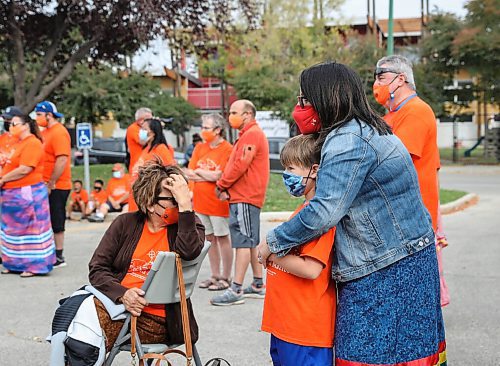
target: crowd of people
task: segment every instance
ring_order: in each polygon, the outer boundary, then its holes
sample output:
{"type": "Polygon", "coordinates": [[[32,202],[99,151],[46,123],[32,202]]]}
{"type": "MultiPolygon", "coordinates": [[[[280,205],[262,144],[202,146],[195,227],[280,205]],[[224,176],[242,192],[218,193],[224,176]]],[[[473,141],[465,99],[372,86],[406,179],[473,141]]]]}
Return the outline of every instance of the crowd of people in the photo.
{"type": "MultiPolygon", "coordinates": [[[[435,236],[442,231],[439,213],[439,157],[435,117],[430,107],[417,95],[411,63],[401,55],[381,58],[375,67],[373,89],[375,100],[389,111],[382,118],[369,105],[361,79],[350,67],[330,61],[306,68],[300,75],[300,88],[293,116],[300,134],[288,140],[280,154],[284,185],[290,195],[305,199],[289,219],[260,238],[260,216],[270,178],[268,140],[256,120],[256,109],[251,101],[241,99],[230,105],[228,125],[239,132],[234,145],[226,140],[227,121],[218,113],[202,115],[200,139],[193,140],[187,167],[177,167],[172,148],[165,139],[161,122],[149,108],[140,108],[126,134],[128,175],[123,164],[114,164],[110,181],[95,180],[91,194],[83,189],[81,180],[74,180],[71,194],[69,135],[57,119],[62,116],[51,102],[37,104],[35,122],[12,106],[3,115],[7,132],[0,137],[1,238],[4,273],[19,273],[24,277],[48,273],[55,266],[63,266],[64,220],[77,210],[90,221],[101,222],[109,212],[123,212],[106,231],[90,262],[90,283],[116,303],[121,303],[139,319],[139,336],[148,342],[182,343],[177,309],[147,304],[141,287],[159,250],[177,251],[185,260],[198,256],[205,240],[212,242],[208,253],[211,275],[199,283],[199,287],[215,293],[210,302],[216,307],[243,304],[248,297],[264,299],[262,329],[270,334],[270,357],[274,365],[446,365],[446,342],[441,308],[450,302],[443,275],[441,251],[447,241],[435,236]],[[253,280],[244,287],[244,281],[249,265],[253,280]]],[[[111,319],[100,301],[95,301],[97,312],[109,349],[122,324],[111,319]]],[[[198,330],[190,305],[191,331],[195,342],[198,330]]]]}

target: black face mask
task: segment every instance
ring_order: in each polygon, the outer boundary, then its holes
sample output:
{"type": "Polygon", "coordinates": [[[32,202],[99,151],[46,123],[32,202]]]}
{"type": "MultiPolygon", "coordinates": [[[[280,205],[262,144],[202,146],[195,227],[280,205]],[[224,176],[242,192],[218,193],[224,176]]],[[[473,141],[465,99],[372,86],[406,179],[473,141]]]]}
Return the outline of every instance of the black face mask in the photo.
{"type": "Polygon", "coordinates": [[[10,122],[4,121],[4,131],[9,131],[10,126],[10,122]]]}
{"type": "Polygon", "coordinates": [[[94,190],[97,192],[101,191],[102,187],[94,187],[94,190]]]}

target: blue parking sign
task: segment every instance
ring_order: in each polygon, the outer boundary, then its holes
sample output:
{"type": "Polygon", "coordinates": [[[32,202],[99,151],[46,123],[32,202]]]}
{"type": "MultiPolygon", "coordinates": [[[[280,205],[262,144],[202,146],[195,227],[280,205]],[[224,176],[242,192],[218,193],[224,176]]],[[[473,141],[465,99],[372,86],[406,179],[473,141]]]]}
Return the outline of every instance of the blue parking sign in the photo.
{"type": "Polygon", "coordinates": [[[76,132],[77,148],[80,149],[87,149],[92,148],[93,145],[92,140],[92,131],[91,124],[89,123],[78,123],[76,126],[76,132]]]}

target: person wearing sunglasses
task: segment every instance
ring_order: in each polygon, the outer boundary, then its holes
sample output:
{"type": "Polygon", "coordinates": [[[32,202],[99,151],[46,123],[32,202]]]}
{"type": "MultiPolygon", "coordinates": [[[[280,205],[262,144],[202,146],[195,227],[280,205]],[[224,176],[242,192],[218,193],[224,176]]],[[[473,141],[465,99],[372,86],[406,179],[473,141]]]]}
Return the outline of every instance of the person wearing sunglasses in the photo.
{"type": "Polygon", "coordinates": [[[43,166],[42,162],[44,154],[41,135],[37,125],[29,116],[13,116],[9,131],[17,141],[13,146],[11,152],[8,156],[2,155],[0,162],[2,169],[0,178],[1,198],[1,235],[2,258],[4,269],[1,274],[13,273],[18,274],[23,278],[46,274],[52,271],[56,258],[54,238],[50,217],[48,191],[43,179],[43,166]]]}
{"type": "MultiPolygon", "coordinates": [[[[403,56],[393,55],[381,59],[377,62],[373,90],[376,100],[388,110],[383,119],[391,126],[393,132],[403,143],[410,154],[417,173],[422,199],[431,216],[434,231],[438,232],[439,200],[439,185],[438,172],[440,168],[440,159],[437,141],[437,124],[435,115],[430,106],[417,95],[411,62],[403,56]]],[[[441,304],[445,307],[449,302],[449,294],[442,268],[442,256],[441,247],[436,245],[440,272],[441,294],[441,304]]]]}
{"type": "MultiPolygon", "coordinates": [[[[91,284],[117,304],[122,303],[131,314],[138,317],[137,329],[142,343],[184,344],[180,304],[156,305],[148,304],[141,288],[159,251],[175,251],[183,260],[192,260],[200,254],[205,240],[204,227],[193,211],[187,180],[178,166],[165,166],[157,159],[148,162],[139,169],[137,179],[132,188],[138,207],[138,211],[122,214],[115,219],[99,243],[89,264],[89,279],[91,284]]],[[[99,321],[106,337],[106,347],[109,352],[124,322],[111,320],[102,303],[96,300],[99,321]]],[[[188,301],[192,341],[196,342],[198,338],[198,329],[189,300],[188,301]]]]}

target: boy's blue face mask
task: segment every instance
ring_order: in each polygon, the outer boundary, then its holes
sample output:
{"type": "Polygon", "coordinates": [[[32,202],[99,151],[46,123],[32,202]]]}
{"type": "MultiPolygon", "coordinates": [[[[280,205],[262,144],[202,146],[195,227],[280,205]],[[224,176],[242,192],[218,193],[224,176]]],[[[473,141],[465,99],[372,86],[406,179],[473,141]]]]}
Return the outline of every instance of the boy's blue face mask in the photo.
{"type": "Polygon", "coordinates": [[[312,169],[312,166],[307,176],[307,178],[302,176],[287,172],[283,172],[283,181],[287,190],[289,194],[296,197],[300,197],[304,195],[308,179],[310,178],[310,174],[312,169]],[[305,178],[304,184],[302,183],[305,178]]]}

